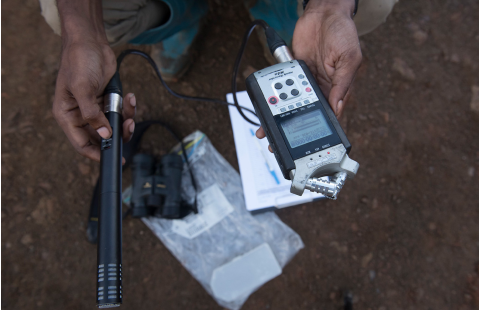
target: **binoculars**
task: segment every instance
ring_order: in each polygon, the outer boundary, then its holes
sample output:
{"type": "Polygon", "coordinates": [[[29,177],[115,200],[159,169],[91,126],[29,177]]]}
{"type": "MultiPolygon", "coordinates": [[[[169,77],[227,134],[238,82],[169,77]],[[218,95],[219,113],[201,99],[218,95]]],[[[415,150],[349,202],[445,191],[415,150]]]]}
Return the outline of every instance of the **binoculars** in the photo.
{"type": "Polygon", "coordinates": [[[181,186],[183,163],[181,156],[174,153],[170,153],[162,157],[158,163],[153,156],[146,154],[137,154],[133,157],[132,168],[131,166],[132,177],[131,215],[136,218],[149,216],[153,216],[170,219],[179,219],[184,217],[189,214],[192,209],[191,205],[184,201],[181,196],[181,186]]]}

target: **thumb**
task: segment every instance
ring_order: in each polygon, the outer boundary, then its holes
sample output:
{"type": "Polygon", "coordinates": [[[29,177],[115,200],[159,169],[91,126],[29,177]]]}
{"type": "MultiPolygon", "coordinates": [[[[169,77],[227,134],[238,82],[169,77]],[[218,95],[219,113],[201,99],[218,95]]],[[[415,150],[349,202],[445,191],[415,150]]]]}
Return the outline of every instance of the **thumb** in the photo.
{"type": "Polygon", "coordinates": [[[82,91],[77,89],[77,92],[72,92],[79,106],[83,120],[91,126],[102,138],[107,139],[111,137],[112,131],[111,127],[100,106],[97,102],[97,99],[93,90],[82,91]]]}
{"type": "Polygon", "coordinates": [[[349,54],[344,57],[342,57],[336,62],[335,66],[335,70],[332,79],[332,87],[330,91],[328,101],[334,112],[337,117],[341,114],[343,109],[345,105],[345,101],[347,93],[354,79],[356,73],[361,63],[362,57],[361,52],[356,50],[356,51],[349,54]]]}

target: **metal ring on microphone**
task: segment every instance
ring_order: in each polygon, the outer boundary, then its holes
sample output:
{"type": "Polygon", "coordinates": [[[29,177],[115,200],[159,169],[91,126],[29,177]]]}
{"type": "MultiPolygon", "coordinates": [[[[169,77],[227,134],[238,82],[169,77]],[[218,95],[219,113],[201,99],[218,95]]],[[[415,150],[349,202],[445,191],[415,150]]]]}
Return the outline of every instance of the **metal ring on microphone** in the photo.
{"type": "Polygon", "coordinates": [[[120,114],[122,114],[123,106],[123,99],[119,94],[115,93],[109,93],[104,96],[104,113],[112,112],[116,112],[120,114]]]}

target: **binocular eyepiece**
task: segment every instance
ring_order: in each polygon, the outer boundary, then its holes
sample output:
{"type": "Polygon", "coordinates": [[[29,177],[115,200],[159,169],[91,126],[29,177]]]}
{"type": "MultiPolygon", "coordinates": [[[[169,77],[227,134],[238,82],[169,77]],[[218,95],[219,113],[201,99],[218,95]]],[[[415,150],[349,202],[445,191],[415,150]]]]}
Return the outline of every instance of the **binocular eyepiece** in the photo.
{"type": "Polygon", "coordinates": [[[171,153],[163,156],[158,163],[153,156],[146,154],[137,154],[133,157],[132,168],[132,185],[131,208],[132,216],[136,218],[149,216],[153,216],[170,219],[177,219],[182,218],[189,214],[192,209],[181,197],[181,185],[183,166],[182,157],[174,153],[171,153]]]}

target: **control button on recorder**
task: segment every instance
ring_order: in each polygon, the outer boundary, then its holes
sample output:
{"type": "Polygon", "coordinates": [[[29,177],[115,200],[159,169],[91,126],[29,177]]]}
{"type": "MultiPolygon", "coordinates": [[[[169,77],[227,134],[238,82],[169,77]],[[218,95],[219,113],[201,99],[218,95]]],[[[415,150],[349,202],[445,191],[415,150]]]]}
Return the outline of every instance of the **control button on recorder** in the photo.
{"type": "Polygon", "coordinates": [[[288,107],[289,109],[293,109],[296,108],[292,105],[289,105],[288,107]]]}
{"type": "Polygon", "coordinates": [[[293,89],[291,92],[291,93],[293,96],[297,96],[299,93],[300,92],[296,89],[293,89]]]}
{"type": "Polygon", "coordinates": [[[308,85],[308,82],[307,81],[303,81],[302,84],[304,85],[308,85]]]}
{"type": "Polygon", "coordinates": [[[273,96],[272,96],[268,98],[268,102],[271,104],[275,104],[279,102],[278,101],[277,97],[273,96]]]}
{"type": "Polygon", "coordinates": [[[310,92],[313,90],[309,87],[308,86],[305,90],[307,91],[305,92],[310,92]]]}
{"type": "Polygon", "coordinates": [[[302,74],[301,74],[297,76],[299,77],[297,78],[302,79],[306,77],[302,74]]]}
{"type": "Polygon", "coordinates": [[[288,79],[286,82],[287,85],[290,86],[294,84],[294,81],[292,79],[288,79]]]}
{"type": "Polygon", "coordinates": [[[277,89],[280,89],[284,86],[280,83],[277,83],[273,86],[277,89]]]}
{"type": "Polygon", "coordinates": [[[302,105],[302,103],[297,103],[296,105],[297,107],[301,107],[302,105]]]}
{"type": "Polygon", "coordinates": [[[282,93],[279,95],[280,99],[285,100],[288,96],[286,93],[282,93]]]}
{"type": "Polygon", "coordinates": [[[286,112],[286,108],[281,108],[280,111],[282,112],[286,112]]]}

